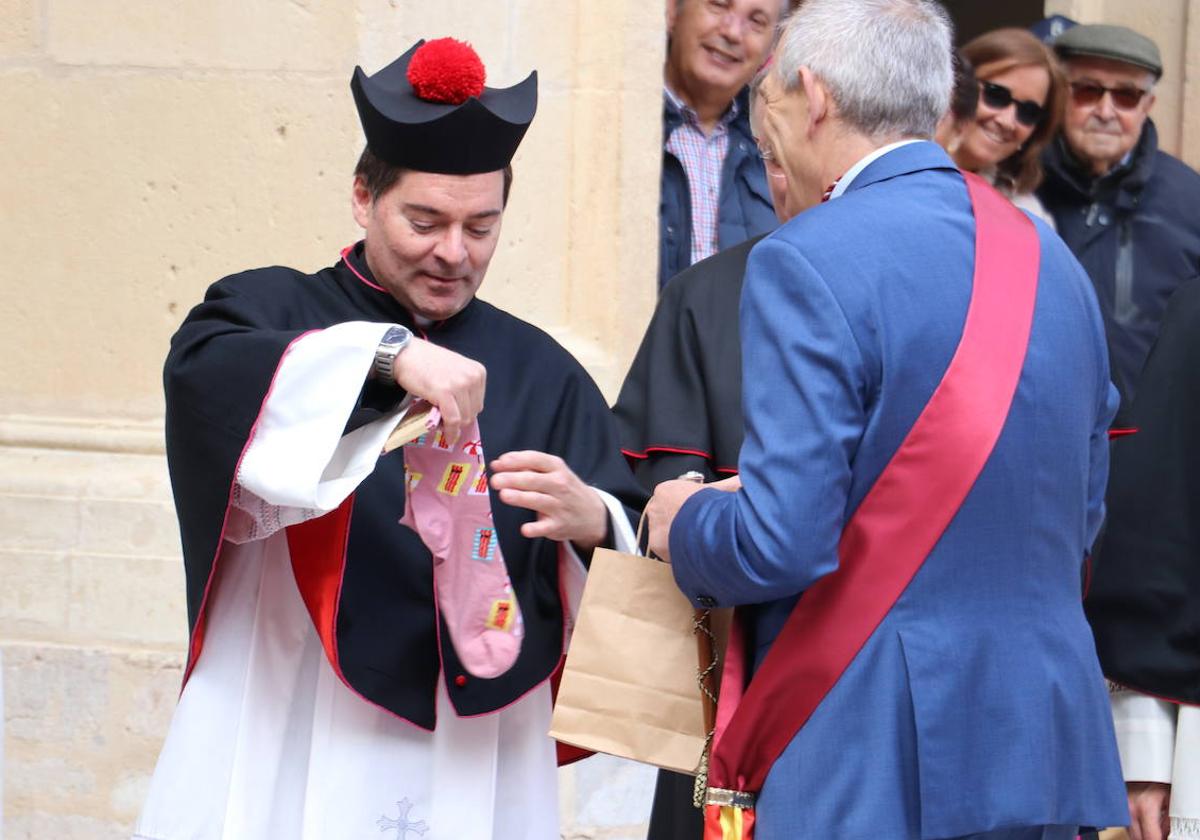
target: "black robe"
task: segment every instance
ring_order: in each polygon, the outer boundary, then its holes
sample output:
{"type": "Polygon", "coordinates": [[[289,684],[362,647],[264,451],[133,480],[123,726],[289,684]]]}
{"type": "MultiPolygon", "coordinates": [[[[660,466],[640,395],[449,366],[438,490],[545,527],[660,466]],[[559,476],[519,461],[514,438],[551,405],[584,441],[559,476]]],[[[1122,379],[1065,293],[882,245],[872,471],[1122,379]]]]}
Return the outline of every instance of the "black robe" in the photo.
{"type": "Polygon", "coordinates": [[[1138,691],[1178,702],[1200,705],[1200,277],[1180,287],[1169,302],[1161,331],[1140,378],[1129,419],[1138,432],[1113,440],[1106,532],[1097,557],[1085,606],[1095,636],[1099,657],[1106,677],[1138,691]]]}
{"type": "MultiPolygon", "coordinates": [[[[476,298],[453,317],[423,331],[390,295],[362,282],[344,261],[311,275],[277,266],[230,276],[213,285],[174,336],[165,368],[167,454],[183,543],[191,640],[188,674],[203,646],[206,592],[219,569],[221,536],[237,465],[285,349],[304,332],[352,320],[403,324],[437,344],[485,364],[488,376],[486,406],[478,421],[488,459],[513,450],[537,450],[559,455],[584,482],[613,494],[634,511],[645,501],[623,460],[605,401],[584,369],[544,332],[476,298]]],[[[435,727],[435,685],[443,667],[454,708],[464,716],[500,710],[549,677],[561,662],[564,620],[558,580],[558,543],[522,538],[518,529],[536,515],[491,499],[496,528],[525,625],[525,640],[513,668],[491,680],[466,675],[434,606],[431,555],[416,533],[397,522],[404,509],[404,459],[396,452],[382,458],[352,498],[346,547],[333,562],[341,574],[332,638],[331,664],[360,696],[425,729],[435,727]]],[[[397,389],[369,384],[346,430],[381,416],[403,396],[397,389]]],[[[370,278],[360,246],[346,256],[358,272],[370,278]]],[[[318,531],[337,511],[314,521],[318,531]]]]}
{"type": "MultiPolygon", "coordinates": [[[[744,432],[741,405],[742,376],[738,311],[746,264],[752,247],[763,237],[757,237],[707,258],[672,278],[664,289],[655,312],[614,407],[622,447],[642,485],[651,492],[655,485],[695,469],[709,481],[735,474],[744,432]]],[[[649,840],[700,839],[703,831],[702,812],[693,806],[693,777],[661,770],[657,782],[648,836],[649,840]]]]}
{"type": "Polygon", "coordinates": [[[714,254],[668,281],[614,407],[622,449],[630,460],[639,480],[647,489],[690,470],[700,471],[707,481],[737,473],[737,460],[744,434],[741,407],[741,360],[738,311],[745,269],[750,250],[762,236],[714,254]]]}

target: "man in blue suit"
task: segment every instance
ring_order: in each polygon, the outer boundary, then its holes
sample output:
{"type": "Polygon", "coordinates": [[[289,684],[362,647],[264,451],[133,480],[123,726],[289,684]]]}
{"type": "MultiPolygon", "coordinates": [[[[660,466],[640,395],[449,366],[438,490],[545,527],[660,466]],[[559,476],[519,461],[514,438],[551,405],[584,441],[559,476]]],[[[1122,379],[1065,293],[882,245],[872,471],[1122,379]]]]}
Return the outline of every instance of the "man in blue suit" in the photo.
{"type": "MultiPolygon", "coordinates": [[[[787,179],[786,224],[754,248],[749,261],[741,305],[746,436],[739,460],[740,481],[702,489],[686,482],[664,482],[648,509],[652,550],[673,562],[677,583],[698,607],[739,606],[751,672],[760,666],[804,592],[838,571],[841,535],[939,387],[963,336],[976,262],[976,219],[963,177],[930,138],[951,89],[951,28],[942,9],[930,0],[807,0],[787,23],[772,69],[762,85],[762,148],[770,170],[787,179]]],[[[1107,466],[1107,428],[1116,408],[1099,312],[1087,276],[1059,238],[1035,221],[1039,270],[1025,359],[1013,366],[1014,393],[981,469],[917,570],[768,771],[754,807],[755,839],[832,838],[843,840],[963,838],[1073,840],[1080,826],[1124,825],[1128,815],[1105,689],[1080,601],[1079,568],[1101,522],[1107,466]]],[[[831,640],[812,637],[793,647],[818,651],[831,640]]]]}

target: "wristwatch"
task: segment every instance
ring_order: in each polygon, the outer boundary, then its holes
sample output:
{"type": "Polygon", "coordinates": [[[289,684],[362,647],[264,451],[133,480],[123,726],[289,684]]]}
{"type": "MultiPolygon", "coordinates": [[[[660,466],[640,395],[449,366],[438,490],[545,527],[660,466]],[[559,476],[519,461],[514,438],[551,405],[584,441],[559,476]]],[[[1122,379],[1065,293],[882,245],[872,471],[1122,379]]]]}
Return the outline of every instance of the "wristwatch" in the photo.
{"type": "Polygon", "coordinates": [[[397,356],[408,344],[412,337],[411,331],[401,326],[392,326],[384,334],[375,352],[372,373],[375,378],[390,384],[394,383],[394,363],[397,356]]]}

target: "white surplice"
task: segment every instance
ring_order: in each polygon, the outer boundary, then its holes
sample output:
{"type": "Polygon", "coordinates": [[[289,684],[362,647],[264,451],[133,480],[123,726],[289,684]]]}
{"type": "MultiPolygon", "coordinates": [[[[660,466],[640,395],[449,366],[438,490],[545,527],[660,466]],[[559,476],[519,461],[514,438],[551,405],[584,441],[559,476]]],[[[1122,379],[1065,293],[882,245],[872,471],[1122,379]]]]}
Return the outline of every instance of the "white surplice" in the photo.
{"type": "MultiPolygon", "coordinates": [[[[544,683],[502,711],[472,718],[458,718],[439,679],[436,731],[427,732],[366,701],[343,684],[329,664],[295,582],[284,527],[335,509],[370,472],[401,410],[346,435],[341,435],[387,324],[353,322],[306,334],[287,350],[240,465],[216,583],[209,595],[205,647],[180,698],[134,837],[140,840],[354,840],[490,840],[494,838],[558,840],[556,749],[548,733],[551,707],[549,686],[544,683]]],[[[608,508],[620,550],[631,550],[634,535],[618,501],[597,489],[608,508]]],[[[570,553],[577,583],[581,580],[579,559],[570,553]]]]}
{"type": "Polygon", "coordinates": [[[1120,687],[1114,687],[1112,698],[1114,721],[1124,778],[1128,781],[1159,782],[1171,785],[1170,813],[1172,829],[1168,840],[1200,840],[1200,708],[1172,703],[1120,687]]]}

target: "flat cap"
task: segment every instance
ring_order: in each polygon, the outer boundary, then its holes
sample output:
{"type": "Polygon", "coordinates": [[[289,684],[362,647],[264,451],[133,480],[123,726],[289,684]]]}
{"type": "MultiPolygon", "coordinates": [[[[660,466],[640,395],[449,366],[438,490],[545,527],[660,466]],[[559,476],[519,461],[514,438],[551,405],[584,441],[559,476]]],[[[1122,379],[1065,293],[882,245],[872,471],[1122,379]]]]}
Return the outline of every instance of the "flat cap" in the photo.
{"type": "Polygon", "coordinates": [[[1084,24],[1069,28],[1055,39],[1053,46],[1061,57],[1068,58],[1075,56],[1091,56],[1123,62],[1149,70],[1157,78],[1162,76],[1162,61],[1158,47],[1151,39],[1123,26],[1104,24],[1084,24]]]}

